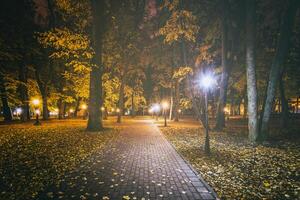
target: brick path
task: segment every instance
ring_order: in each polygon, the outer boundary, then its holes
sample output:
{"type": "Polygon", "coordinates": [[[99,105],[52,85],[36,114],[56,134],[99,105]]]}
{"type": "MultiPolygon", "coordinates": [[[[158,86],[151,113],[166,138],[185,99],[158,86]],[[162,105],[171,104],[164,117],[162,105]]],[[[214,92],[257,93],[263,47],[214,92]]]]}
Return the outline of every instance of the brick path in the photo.
{"type": "Polygon", "coordinates": [[[121,133],[121,137],[108,148],[104,154],[99,153],[91,157],[85,162],[75,171],[67,175],[59,186],[47,189],[45,193],[40,196],[40,199],[52,198],[57,199],[111,199],[115,200],[122,199],[132,199],[145,200],[168,199],[172,200],[187,199],[215,199],[214,194],[201,178],[199,178],[191,168],[180,156],[168,142],[160,132],[157,127],[148,120],[135,120],[124,124],[121,133]]]}

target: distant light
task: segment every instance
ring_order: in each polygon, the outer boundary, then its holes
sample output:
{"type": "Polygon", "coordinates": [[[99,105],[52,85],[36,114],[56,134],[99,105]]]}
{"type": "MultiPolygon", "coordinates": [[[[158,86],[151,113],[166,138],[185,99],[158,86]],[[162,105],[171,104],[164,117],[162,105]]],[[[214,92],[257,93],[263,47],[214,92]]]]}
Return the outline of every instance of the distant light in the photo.
{"type": "Polygon", "coordinates": [[[159,104],[154,104],[153,109],[155,112],[159,112],[160,110],[161,109],[159,104]]]}
{"type": "Polygon", "coordinates": [[[110,110],[113,112],[116,110],[113,108],[110,110]]]}
{"type": "Polygon", "coordinates": [[[162,101],[162,106],[165,111],[166,108],[167,110],[169,106],[168,102],[164,101],[163,103],[162,101]]]}
{"type": "Polygon", "coordinates": [[[58,113],[59,111],[59,109],[57,108],[53,110],[58,113]]]}
{"type": "Polygon", "coordinates": [[[22,113],[22,108],[18,108],[17,107],[16,112],[18,115],[22,113]]]}
{"type": "Polygon", "coordinates": [[[54,116],[54,115],[58,115],[58,112],[54,111],[55,112],[49,112],[49,115],[54,116]]]}
{"type": "Polygon", "coordinates": [[[225,107],[223,108],[225,109],[223,109],[225,113],[229,113],[230,112],[229,108],[225,107]]]}
{"type": "Polygon", "coordinates": [[[208,73],[209,74],[203,74],[200,78],[200,84],[202,85],[199,85],[205,89],[209,89],[213,87],[216,83],[216,82],[212,74],[208,73]]]}
{"type": "Polygon", "coordinates": [[[38,99],[33,99],[32,103],[34,104],[32,105],[38,106],[40,104],[40,100],[38,99]]]}
{"type": "Polygon", "coordinates": [[[81,109],[86,110],[87,109],[87,105],[86,104],[82,104],[81,107],[81,109]]]}
{"type": "Polygon", "coordinates": [[[106,109],[103,107],[101,107],[101,111],[104,111],[106,109]]]}
{"type": "Polygon", "coordinates": [[[147,111],[151,114],[153,113],[153,108],[151,108],[147,111]]]}
{"type": "Polygon", "coordinates": [[[116,112],[119,113],[120,111],[119,107],[118,109],[117,107],[116,112]]]}
{"type": "Polygon", "coordinates": [[[70,109],[69,112],[72,113],[75,111],[72,109],[70,109]]]}
{"type": "Polygon", "coordinates": [[[181,113],[183,111],[180,109],[178,109],[178,113],[181,113]]]}
{"type": "Polygon", "coordinates": [[[39,109],[36,109],[35,112],[37,115],[40,115],[41,113],[39,109]]]}

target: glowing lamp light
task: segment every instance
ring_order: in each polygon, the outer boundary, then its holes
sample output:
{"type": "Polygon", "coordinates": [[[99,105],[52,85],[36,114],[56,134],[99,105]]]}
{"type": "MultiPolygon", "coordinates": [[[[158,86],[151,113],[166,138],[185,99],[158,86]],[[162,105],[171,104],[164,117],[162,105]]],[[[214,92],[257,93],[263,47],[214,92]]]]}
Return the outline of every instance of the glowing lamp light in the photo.
{"type": "Polygon", "coordinates": [[[101,107],[101,111],[104,111],[106,109],[103,107],[101,107]]]}
{"type": "Polygon", "coordinates": [[[120,111],[119,107],[118,109],[117,107],[116,112],[119,113],[120,111]]]}
{"type": "Polygon", "coordinates": [[[87,109],[87,105],[86,104],[82,104],[81,107],[84,111],[85,110],[87,109]]]}
{"type": "Polygon", "coordinates": [[[39,99],[35,99],[32,101],[33,105],[38,106],[40,104],[40,100],[39,99]]]}
{"type": "Polygon", "coordinates": [[[16,110],[16,114],[19,115],[22,113],[22,108],[17,108],[16,110]]]}
{"type": "Polygon", "coordinates": [[[36,109],[35,112],[37,115],[40,115],[41,113],[39,109],[36,109]]]}
{"type": "Polygon", "coordinates": [[[72,113],[75,111],[72,109],[70,109],[69,112],[72,113]]]}
{"type": "Polygon", "coordinates": [[[215,79],[214,78],[211,74],[205,74],[207,75],[203,75],[200,80],[201,87],[202,87],[207,90],[208,89],[212,88],[216,83],[215,79]]]}
{"type": "Polygon", "coordinates": [[[151,114],[153,113],[153,108],[151,108],[147,111],[151,114]]]}
{"type": "Polygon", "coordinates": [[[225,113],[229,113],[231,111],[226,107],[223,109],[225,113]]]}
{"type": "Polygon", "coordinates": [[[183,111],[180,109],[178,109],[178,113],[181,113],[183,111]]]}
{"type": "Polygon", "coordinates": [[[155,112],[159,112],[160,110],[161,109],[159,104],[155,104],[153,107],[153,109],[155,112]]]}
{"type": "Polygon", "coordinates": [[[162,106],[165,111],[166,108],[167,110],[169,106],[168,102],[164,102],[163,101],[162,106]]]}

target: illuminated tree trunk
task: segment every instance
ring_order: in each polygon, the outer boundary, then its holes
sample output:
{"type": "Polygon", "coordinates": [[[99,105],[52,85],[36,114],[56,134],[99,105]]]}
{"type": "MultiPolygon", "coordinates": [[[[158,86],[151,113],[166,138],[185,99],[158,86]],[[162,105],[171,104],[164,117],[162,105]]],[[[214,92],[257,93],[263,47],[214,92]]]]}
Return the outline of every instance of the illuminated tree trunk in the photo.
{"type": "Polygon", "coordinates": [[[289,113],[288,106],[288,102],[286,98],[285,93],[283,77],[281,76],[279,83],[279,89],[281,101],[281,113],[280,124],[281,128],[286,128],[288,127],[289,113]]]}
{"type": "Polygon", "coordinates": [[[48,104],[47,106],[48,102],[48,98],[47,95],[43,95],[42,99],[43,109],[43,119],[45,120],[49,119],[49,115],[48,104]]]}
{"type": "Polygon", "coordinates": [[[131,97],[131,117],[135,117],[135,113],[134,100],[134,92],[133,90],[131,97]]]}
{"type": "Polygon", "coordinates": [[[22,110],[21,119],[22,121],[26,121],[30,120],[29,105],[29,100],[27,86],[27,66],[26,68],[25,64],[21,63],[19,67],[19,80],[21,83],[19,86],[19,92],[22,105],[22,110]]]}
{"type": "Polygon", "coordinates": [[[217,111],[216,124],[215,128],[218,130],[224,129],[225,125],[225,116],[224,109],[226,105],[227,95],[227,91],[229,75],[228,56],[229,55],[228,48],[228,26],[227,22],[228,18],[228,7],[227,9],[228,1],[226,0],[222,0],[223,7],[222,24],[222,70],[221,81],[219,99],[217,111]]]}
{"type": "Polygon", "coordinates": [[[58,119],[63,119],[64,117],[64,104],[65,104],[62,99],[61,97],[58,101],[57,105],[58,107],[58,119]]]}
{"type": "Polygon", "coordinates": [[[124,108],[124,77],[125,76],[121,75],[121,83],[119,93],[119,100],[118,104],[119,104],[118,106],[120,110],[118,114],[117,122],[120,123],[121,123],[121,119],[123,114],[124,108]]]}
{"type": "Polygon", "coordinates": [[[173,87],[171,87],[171,91],[170,104],[169,116],[169,120],[172,120],[174,110],[173,109],[174,105],[173,96],[173,87]]]}
{"type": "Polygon", "coordinates": [[[79,96],[76,101],[76,103],[74,111],[74,117],[77,117],[80,104],[81,99],[79,96]]]}
{"type": "Polygon", "coordinates": [[[49,118],[48,103],[48,83],[42,82],[41,78],[40,77],[40,73],[37,68],[35,71],[37,83],[41,94],[42,96],[42,102],[43,114],[42,112],[43,116],[43,120],[47,120],[49,118]]]}
{"type": "Polygon", "coordinates": [[[180,99],[179,92],[179,85],[180,85],[178,80],[176,80],[175,85],[175,91],[174,106],[174,121],[178,122],[179,120],[178,112],[179,106],[179,97],[180,99]]]}
{"type": "Polygon", "coordinates": [[[1,98],[3,109],[3,113],[4,121],[11,121],[13,119],[11,109],[9,106],[8,102],[7,91],[6,92],[5,84],[2,72],[0,72],[0,90],[1,98]]]}
{"type": "Polygon", "coordinates": [[[93,67],[90,73],[90,79],[89,108],[88,106],[89,114],[87,128],[88,131],[99,131],[103,129],[101,109],[102,101],[102,42],[104,22],[105,2],[104,0],[91,0],[92,12],[93,21],[92,40],[92,46],[95,52],[95,54],[92,60],[93,67]]]}
{"type": "Polygon", "coordinates": [[[251,0],[247,0],[246,5],[247,10],[246,17],[246,66],[247,84],[247,88],[248,110],[248,130],[249,132],[248,137],[251,142],[256,142],[258,135],[258,130],[257,107],[257,93],[256,78],[255,55],[255,45],[256,23],[256,16],[255,1],[251,0]]]}
{"type": "Polygon", "coordinates": [[[289,5],[287,9],[284,14],[280,28],[280,32],[277,45],[275,56],[273,60],[269,75],[269,78],[267,88],[266,97],[264,103],[262,115],[261,120],[260,133],[261,141],[268,137],[268,128],[273,105],[274,101],[275,93],[277,84],[280,78],[280,72],[281,72],[288,53],[290,40],[294,23],[296,12],[299,6],[300,1],[296,0],[290,0],[289,5]]]}

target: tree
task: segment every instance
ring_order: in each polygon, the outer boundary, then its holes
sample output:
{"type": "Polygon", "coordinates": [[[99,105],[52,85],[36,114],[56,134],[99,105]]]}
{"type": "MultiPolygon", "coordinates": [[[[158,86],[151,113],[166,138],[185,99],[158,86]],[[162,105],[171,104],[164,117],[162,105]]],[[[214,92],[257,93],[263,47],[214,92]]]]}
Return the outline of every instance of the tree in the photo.
{"type": "Polygon", "coordinates": [[[290,0],[287,8],[283,15],[282,20],[280,27],[280,33],[278,37],[276,52],[274,57],[272,63],[270,71],[266,94],[261,118],[260,129],[260,139],[263,140],[267,137],[268,133],[268,128],[274,100],[276,87],[278,82],[280,79],[280,75],[282,70],[284,66],[283,65],[288,53],[289,48],[290,44],[290,40],[292,33],[296,12],[299,8],[300,2],[296,0],[290,0]]]}
{"type": "Polygon", "coordinates": [[[101,109],[101,106],[103,102],[102,97],[102,75],[103,70],[102,55],[103,45],[104,27],[106,26],[105,22],[105,18],[106,6],[104,0],[91,0],[91,5],[93,22],[92,35],[92,46],[95,53],[92,59],[92,68],[90,74],[90,85],[89,92],[90,90],[89,101],[89,115],[87,127],[87,130],[92,131],[98,131],[103,129],[101,109]]]}
{"type": "Polygon", "coordinates": [[[249,140],[254,143],[257,139],[258,135],[257,102],[257,93],[256,80],[255,57],[255,36],[256,30],[255,26],[256,22],[256,13],[255,15],[256,10],[255,1],[249,0],[247,0],[246,5],[247,10],[246,17],[246,60],[247,88],[248,110],[248,120],[249,140]]]}
{"type": "Polygon", "coordinates": [[[226,105],[227,95],[227,91],[229,75],[229,58],[230,54],[228,44],[228,14],[228,6],[229,2],[226,0],[222,0],[222,17],[221,22],[222,42],[222,71],[220,87],[220,92],[217,111],[216,123],[215,127],[218,131],[219,130],[225,127],[225,116],[224,109],[226,105]]]}
{"type": "Polygon", "coordinates": [[[3,72],[0,71],[0,91],[2,104],[3,110],[4,121],[11,121],[13,119],[11,109],[8,103],[8,99],[6,87],[5,83],[4,76],[3,72]]]}

